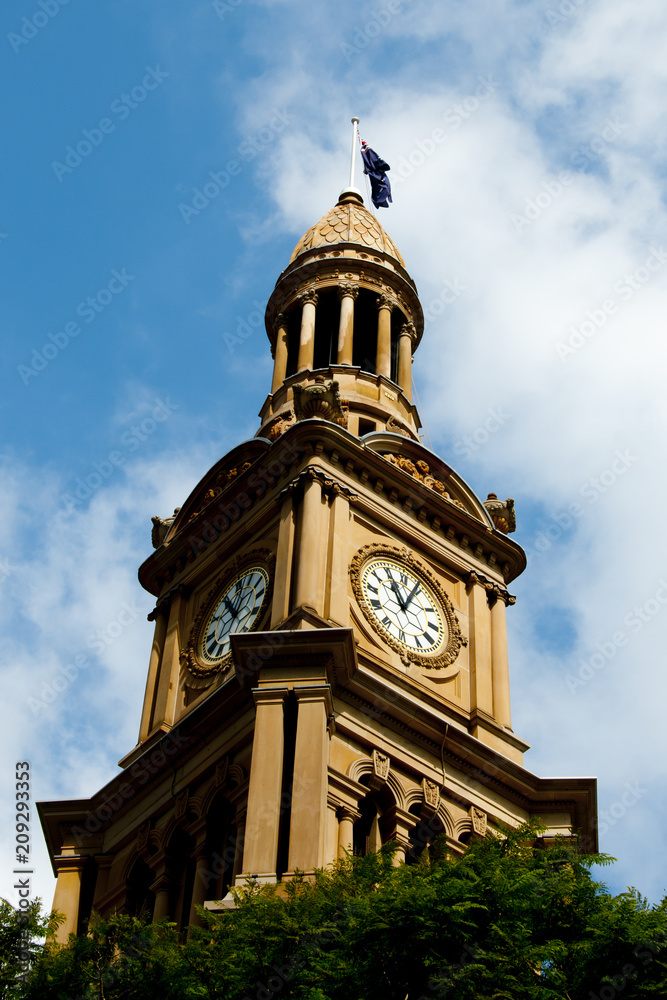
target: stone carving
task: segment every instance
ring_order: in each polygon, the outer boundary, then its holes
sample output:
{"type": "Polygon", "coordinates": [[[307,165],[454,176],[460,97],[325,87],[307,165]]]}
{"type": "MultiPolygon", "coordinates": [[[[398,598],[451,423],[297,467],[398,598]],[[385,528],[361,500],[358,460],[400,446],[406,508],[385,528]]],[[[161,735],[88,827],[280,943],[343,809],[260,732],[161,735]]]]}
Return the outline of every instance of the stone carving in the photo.
{"type": "Polygon", "coordinates": [[[215,773],[215,786],[218,787],[222,786],[226,780],[229,764],[229,760],[228,756],[226,756],[217,763],[215,773]]]}
{"type": "Polygon", "coordinates": [[[390,296],[385,293],[381,293],[376,299],[376,305],[379,310],[383,308],[387,309],[392,310],[395,304],[394,300],[390,296]]]}
{"type": "Polygon", "coordinates": [[[146,821],[137,830],[136,847],[137,853],[142,853],[147,848],[150,832],[150,822],[146,821]]]}
{"type": "Polygon", "coordinates": [[[438,810],[440,803],[440,787],[434,782],[424,778],[422,781],[422,787],[425,805],[434,811],[438,810]]]}
{"type": "Polygon", "coordinates": [[[400,336],[407,336],[410,338],[413,348],[416,344],[417,340],[417,335],[415,325],[411,322],[407,322],[401,326],[400,336]]]}
{"type": "Polygon", "coordinates": [[[262,436],[266,437],[268,440],[273,441],[280,437],[285,431],[295,423],[295,419],[294,414],[290,409],[277,415],[267,426],[262,436]]]}
{"type": "Polygon", "coordinates": [[[378,781],[383,783],[387,781],[389,775],[390,763],[390,757],[374,748],[372,755],[373,769],[374,778],[378,781]]]}
{"type": "Polygon", "coordinates": [[[171,517],[164,519],[158,516],[154,516],[151,518],[153,526],[151,533],[151,539],[154,549],[162,545],[177,515],[181,508],[177,507],[171,517]]]}
{"type": "Polygon", "coordinates": [[[491,607],[499,599],[503,600],[507,607],[516,604],[516,597],[500,586],[472,570],[467,576],[465,580],[467,587],[473,586],[476,584],[484,588],[487,593],[487,599],[491,607]]]}
{"type": "MultiPolygon", "coordinates": [[[[383,453],[382,457],[410,475],[438,494],[444,499],[460,508],[465,509],[462,503],[450,495],[446,489],[445,484],[431,474],[429,465],[424,460],[419,460],[415,463],[403,455],[390,453],[383,453]]],[[[392,429],[387,422],[387,430],[392,429]]]]}
{"type": "Polygon", "coordinates": [[[320,418],[347,428],[347,414],[340,400],[339,385],[337,381],[326,382],[324,376],[317,376],[313,384],[305,386],[299,385],[293,385],[294,407],[297,421],[314,418],[320,418]]]}
{"type": "Polygon", "coordinates": [[[461,631],[452,602],[432,572],[414,556],[407,548],[399,548],[383,543],[370,543],[359,550],[353,558],[350,565],[350,577],[354,595],[365,617],[372,627],[388,645],[398,652],[405,664],[413,663],[428,670],[452,665],[458,657],[461,647],[466,646],[468,641],[461,631]],[[436,599],[446,627],[446,637],[442,646],[431,655],[422,654],[399,643],[378,619],[366,601],[361,582],[363,568],[367,561],[378,557],[389,558],[406,566],[412,573],[417,575],[426,583],[436,599]]]}
{"type": "Polygon", "coordinates": [[[318,292],[313,289],[308,289],[298,294],[297,299],[298,303],[303,307],[306,303],[311,303],[316,306],[318,301],[318,292]]]}
{"type": "Polygon", "coordinates": [[[241,465],[236,467],[227,468],[219,471],[212,483],[198,500],[198,509],[189,516],[188,523],[197,518],[205,507],[220,495],[233,479],[242,474],[250,468],[252,464],[251,462],[245,462],[241,465]]]}
{"type": "Polygon", "coordinates": [[[402,436],[412,440],[417,440],[416,436],[413,433],[408,427],[392,415],[388,419],[386,423],[386,430],[390,432],[399,434],[402,436]]]}
{"type": "Polygon", "coordinates": [[[371,212],[358,202],[351,200],[336,205],[315,225],[306,232],[295,248],[290,263],[298,256],[308,250],[320,247],[324,249],[339,249],[338,245],[345,242],[359,244],[365,248],[389,254],[405,266],[405,263],[398,249],[371,212]]]}
{"type": "Polygon", "coordinates": [[[187,789],[178,796],[176,800],[174,812],[176,819],[182,819],[186,812],[188,803],[189,794],[189,790],[187,789]]]}
{"type": "Polygon", "coordinates": [[[344,281],[339,283],[337,289],[339,300],[341,300],[345,297],[350,297],[354,300],[357,299],[359,292],[359,285],[344,281]]]}
{"type": "Polygon", "coordinates": [[[474,833],[482,837],[486,835],[487,831],[487,814],[482,810],[475,806],[471,806],[469,812],[472,823],[474,833]]]}
{"type": "Polygon", "coordinates": [[[484,505],[491,517],[496,529],[505,534],[511,533],[516,530],[516,520],[514,506],[514,501],[511,497],[503,501],[499,500],[495,493],[489,493],[484,505]]]}

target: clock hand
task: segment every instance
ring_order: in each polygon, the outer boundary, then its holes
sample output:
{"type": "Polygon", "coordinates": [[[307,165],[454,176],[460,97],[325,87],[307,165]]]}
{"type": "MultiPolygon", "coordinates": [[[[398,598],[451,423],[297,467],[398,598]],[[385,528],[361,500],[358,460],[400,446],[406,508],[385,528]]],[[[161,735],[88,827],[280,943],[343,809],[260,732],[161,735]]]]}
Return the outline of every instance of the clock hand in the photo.
{"type": "Polygon", "coordinates": [[[406,606],[400,592],[399,592],[397,584],[392,575],[389,572],[389,581],[392,589],[398,600],[401,610],[405,611],[406,606]]]}
{"type": "Polygon", "coordinates": [[[420,582],[418,581],[405,602],[403,610],[406,610],[412,601],[416,592],[420,587],[420,582]]]}

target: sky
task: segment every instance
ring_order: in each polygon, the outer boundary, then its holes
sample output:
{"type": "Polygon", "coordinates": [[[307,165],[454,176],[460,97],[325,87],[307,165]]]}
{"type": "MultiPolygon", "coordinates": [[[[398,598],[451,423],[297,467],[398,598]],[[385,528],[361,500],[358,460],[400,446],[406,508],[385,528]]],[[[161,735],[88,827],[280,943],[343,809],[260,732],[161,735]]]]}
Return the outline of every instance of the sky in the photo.
{"type": "MultiPolygon", "coordinates": [[[[266,301],[296,242],[334,203],[348,180],[350,117],[359,115],[361,134],[391,165],[394,203],[377,212],[417,284],[427,320],[413,368],[426,442],[477,491],[515,498],[518,542],[527,550],[528,568],[510,587],[518,601],[508,614],[514,732],[532,744],[524,765],[541,776],[598,776],[601,850],[619,860],[599,873],[614,893],[634,885],[653,902],[667,893],[667,804],[664,791],[667,592],[666,530],[658,508],[665,495],[667,252],[666,162],[667,7],[659,0],[339,0],[335,5],[291,0],[101,0],[26,0],[4,4],[0,16],[3,142],[0,229],[2,320],[0,591],[2,730],[0,893],[16,905],[13,816],[15,762],[30,762],[33,801],[89,796],[117,773],[117,761],[136,744],[152,634],[150,596],[139,587],[136,569],[151,552],[151,515],[169,516],[214,462],[257,431],[273,368],[262,318],[266,301]]],[[[33,809],[31,892],[50,906],[55,881],[33,809]]]]}

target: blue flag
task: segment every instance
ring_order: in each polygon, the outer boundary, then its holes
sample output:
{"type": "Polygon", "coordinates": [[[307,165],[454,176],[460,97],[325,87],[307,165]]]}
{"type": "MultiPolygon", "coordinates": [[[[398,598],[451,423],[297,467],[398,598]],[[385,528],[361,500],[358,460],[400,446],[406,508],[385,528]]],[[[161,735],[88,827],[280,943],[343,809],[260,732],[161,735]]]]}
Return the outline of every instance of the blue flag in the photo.
{"type": "Polygon", "coordinates": [[[371,199],[375,208],[388,207],[392,201],[390,183],[385,173],[391,168],[366,142],[362,142],[361,149],[361,154],[364,165],[364,173],[369,176],[371,185],[371,199]]]}

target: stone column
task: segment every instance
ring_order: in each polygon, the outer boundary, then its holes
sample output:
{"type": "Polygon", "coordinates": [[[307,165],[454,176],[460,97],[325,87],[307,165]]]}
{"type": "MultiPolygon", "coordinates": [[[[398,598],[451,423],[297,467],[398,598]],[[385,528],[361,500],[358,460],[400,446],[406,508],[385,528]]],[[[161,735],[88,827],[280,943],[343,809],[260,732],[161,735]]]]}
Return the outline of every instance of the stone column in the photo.
{"type": "Polygon", "coordinates": [[[337,813],[339,822],[338,835],[338,857],[342,858],[353,852],[353,832],[354,824],[360,815],[357,811],[345,806],[339,806],[337,813]]]}
{"type": "Polygon", "coordinates": [[[293,557],[295,530],[294,497],[290,491],[284,498],[281,506],[276,557],[275,578],[273,593],[270,626],[271,630],[288,616],[291,604],[291,593],[293,557]]]}
{"type": "Polygon", "coordinates": [[[321,614],[323,597],[321,580],[324,560],[326,552],[326,541],[322,537],[322,490],[320,482],[309,469],[309,477],[304,479],[304,493],[299,513],[300,523],[300,539],[297,560],[297,574],[293,607],[307,606],[321,614]]]}
{"type": "Polygon", "coordinates": [[[302,306],[302,313],[299,348],[297,366],[297,371],[312,370],[313,366],[316,307],[318,299],[318,293],[312,290],[300,293],[298,300],[302,306]]]}
{"type": "Polygon", "coordinates": [[[76,934],[78,929],[81,885],[83,870],[87,858],[83,856],[65,855],[53,859],[57,872],[57,881],[53,904],[53,909],[59,911],[65,915],[65,922],[58,927],[56,933],[56,939],[59,944],[67,944],[68,938],[71,933],[76,934]]]}
{"type": "Polygon", "coordinates": [[[353,359],[354,304],[359,292],[359,286],[348,282],[341,282],[338,287],[338,294],[341,305],[340,310],[339,335],[338,339],[337,360],[338,365],[352,365],[353,359]]]}
{"type": "Polygon", "coordinates": [[[155,687],[158,682],[160,661],[163,653],[167,628],[169,612],[169,607],[162,606],[156,613],[154,637],[151,652],[140,727],[139,742],[145,740],[152,727],[151,715],[154,698],[155,687]]]}
{"type": "Polygon", "coordinates": [[[195,907],[203,905],[207,898],[210,898],[210,882],[216,880],[211,877],[209,870],[209,860],[208,851],[204,842],[195,849],[194,856],[196,863],[196,867],[189,918],[188,922],[190,926],[201,926],[202,922],[195,907]]]}
{"type": "Polygon", "coordinates": [[[274,359],[274,366],[271,393],[275,393],[281,386],[286,376],[288,353],[288,341],[287,322],[284,314],[280,313],[276,318],[276,339],[274,359]]]}
{"type": "Polygon", "coordinates": [[[113,855],[96,855],[95,859],[97,870],[97,874],[93,902],[93,909],[99,909],[99,902],[106,894],[108,890],[110,872],[114,859],[113,855]]]}
{"type": "Polygon", "coordinates": [[[153,916],[153,922],[157,922],[170,916],[170,897],[171,881],[167,873],[165,872],[157,878],[150,887],[151,891],[155,894],[155,902],[153,916]]]}
{"type": "Polygon", "coordinates": [[[329,736],[327,724],[329,715],[333,713],[333,705],[330,684],[314,685],[295,685],[293,690],[298,703],[297,728],[293,777],[288,868],[291,873],[297,869],[310,872],[326,863],[326,840],[329,736]]]}
{"type": "Polygon", "coordinates": [[[492,662],[493,668],[493,702],[495,719],[501,725],[507,728],[511,728],[509,673],[506,623],[506,609],[505,598],[510,596],[497,587],[490,592],[489,599],[491,606],[492,662]]]}
{"type": "Polygon", "coordinates": [[[389,296],[382,294],[376,300],[378,311],[376,373],[391,379],[391,315],[393,303],[389,296]]]}
{"type": "Polygon", "coordinates": [[[242,869],[244,874],[272,875],[276,873],[283,773],[284,739],[284,702],[288,692],[288,687],[268,688],[253,688],[256,710],[248,799],[246,826],[242,869]]]}
{"type": "Polygon", "coordinates": [[[330,529],[334,542],[331,551],[331,564],[329,572],[330,579],[326,590],[325,617],[345,628],[349,625],[350,612],[347,586],[350,556],[350,536],[352,529],[349,498],[341,492],[338,487],[334,487],[330,513],[330,529]]]}
{"type": "Polygon", "coordinates": [[[415,328],[413,323],[406,323],[401,328],[399,340],[399,349],[398,382],[405,396],[409,402],[412,402],[412,382],[411,377],[412,355],[412,350],[413,340],[415,336],[415,328]]]}
{"type": "Polygon", "coordinates": [[[243,852],[246,835],[246,813],[245,810],[237,814],[236,827],[236,843],[235,856],[233,865],[231,883],[235,884],[236,878],[242,871],[243,852]]]}
{"type": "Polygon", "coordinates": [[[470,651],[471,690],[471,706],[473,710],[478,709],[493,718],[493,682],[491,632],[491,621],[486,590],[475,574],[471,572],[469,581],[470,651]]]}

